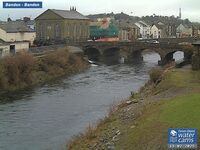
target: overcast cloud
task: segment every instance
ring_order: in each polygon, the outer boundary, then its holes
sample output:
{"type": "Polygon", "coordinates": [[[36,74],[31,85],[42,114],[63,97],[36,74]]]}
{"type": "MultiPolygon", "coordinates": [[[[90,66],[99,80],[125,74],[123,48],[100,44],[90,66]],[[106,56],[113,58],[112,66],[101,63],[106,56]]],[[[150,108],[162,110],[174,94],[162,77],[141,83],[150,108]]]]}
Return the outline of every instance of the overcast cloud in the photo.
{"type": "Polygon", "coordinates": [[[182,10],[182,17],[183,19],[188,18],[192,21],[196,21],[200,22],[200,1],[198,0],[143,0],[90,0],[42,0],[43,2],[43,9],[36,9],[32,10],[28,9],[3,9],[2,6],[2,0],[0,0],[1,1],[0,8],[0,20],[4,20],[9,16],[14,19],[18,18],[22,18],[24,16],[30,16],[34,18],[45,10],[49,8],[60,9],[69,9],[71,5],[72,6],[76,6],[78,11],[85,15],[91,14],[104,13],[108,13],[112,12],[117,13],[122,12],[126,13],[130,15],[139,16],[151,15],[155,13],[157,15],[164,15],[169,16],[173,15],[178,16],[178,11],[181,6],[182,10]]]}

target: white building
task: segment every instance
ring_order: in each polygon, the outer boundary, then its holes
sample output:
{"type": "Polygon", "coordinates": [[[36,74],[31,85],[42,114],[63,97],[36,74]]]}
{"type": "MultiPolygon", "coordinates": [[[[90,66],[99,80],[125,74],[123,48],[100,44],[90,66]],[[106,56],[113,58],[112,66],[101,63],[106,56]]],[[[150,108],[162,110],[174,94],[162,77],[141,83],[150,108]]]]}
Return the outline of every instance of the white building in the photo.
{"type": "Polygon", "coordinates": [[[151,28],[151,37],[154,39],[162,38],[166,38],[167,37],[165,27],[164,25],[154,24],[151,28]]]}
{"type": "Polygon", "coordinates": [[[5,43],[0,43],[0,58],[4,57],[9,55],[10,51],[10,47],[9,44],[5,43]]]}
{"type": "Polygon", "coordinates": [[[140,22],[136,22],[135,24],[140,30],[140,35],[142,39],[146,39],[150,38],[151,32],[151,26],[142,21],[138,21],[140,22]]]}
{"type": "Polygon", "coordinates": [[[177,30],[176,34],[178,38],[191,37],[194,35],[192,34],[193,32],[192,26],[190,26],[181,24],[177,27],[176,32],[177,30]]]}
{"type": "Polygon", "coordinates": [[[28,51],[29,49],[29,42],[9,42],[11,43],[4,42],[0,42],[0,58],[2,58],[6,56],[13,55],[19,53],[23,51],[24,53],[24,51],[28,51]]]}
{"type": "Polygon", "coordinates": [[[4,23],[0,24],[0,39],[1,39],[6,42],[19,42],[28,41],[32,46],[34,39],[35,41],[36,36],[36,32],[32,29],[25,25],[25,23],[21,21],[11,21],[4,23]]]}

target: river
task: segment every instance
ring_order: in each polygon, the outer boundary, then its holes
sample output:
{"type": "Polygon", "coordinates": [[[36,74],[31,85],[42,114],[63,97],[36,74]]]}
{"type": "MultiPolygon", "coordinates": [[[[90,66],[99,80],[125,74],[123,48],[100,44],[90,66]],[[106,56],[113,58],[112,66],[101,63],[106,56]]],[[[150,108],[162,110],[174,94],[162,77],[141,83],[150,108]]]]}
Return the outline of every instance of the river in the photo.
{"type": "MultiPolygon", "coordinates": [[[[65,143],[70,137],[84,130],[89,124],[94,123],[100,118],[106,115],[107,111],[111,103],[127,98],[133,90],[135,92],[142,87],[149,77],[148,72],[151,68],[156,66],[159,59],[159,55],[153,53],[144,54],[144,61],[136,64],[123,64],[111,65],[111,66],[103,64],[98,66],[93,66],[84,72],[80,74],[67,78],[56,80],[16,94],[8,96],[6,102],[5,102],[5,98],[0,98],[4,101],[0,103],[0,150],[60,150],[65,149],[65,143]]],[[[176,58],[182,57],[182,54],[177,54],[176,58]]]]}

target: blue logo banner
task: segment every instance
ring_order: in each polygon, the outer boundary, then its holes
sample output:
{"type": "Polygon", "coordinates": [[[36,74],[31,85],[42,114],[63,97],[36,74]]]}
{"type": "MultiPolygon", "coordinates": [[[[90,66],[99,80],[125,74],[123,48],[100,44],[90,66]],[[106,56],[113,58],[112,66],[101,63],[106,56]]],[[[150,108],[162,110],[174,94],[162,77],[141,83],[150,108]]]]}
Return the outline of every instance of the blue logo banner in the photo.
{"type": "Polygon", "coordinates": [[[22,1],[14,1],[16,2],[12,1],[4,1],[3,4],[3,8],[42,8],[42,2],[40,1],[31,1],[33,2],[29,1],[28,2],[22,1]]]}
{"type": "Polygon", "coordinates": [[[193,128],[171,128],[169,129],[168,130],[168,148],[180,148],[180,149],[184,148],[195,149],[197,148],[198,138],[198,130],[193,128]]]}

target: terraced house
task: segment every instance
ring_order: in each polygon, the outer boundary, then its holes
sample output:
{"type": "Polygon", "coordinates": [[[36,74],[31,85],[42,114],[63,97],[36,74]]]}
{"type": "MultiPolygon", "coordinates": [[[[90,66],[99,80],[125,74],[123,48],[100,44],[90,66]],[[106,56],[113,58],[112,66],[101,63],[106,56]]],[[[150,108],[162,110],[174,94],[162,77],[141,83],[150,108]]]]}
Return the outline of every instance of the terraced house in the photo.
{"type": "Polygon", "coordinates": [[[34,44],[33,43],[35,39],[36,34],[34,30],[30,28],[22,21],[21,20],[17,21],[12,21],[9,19],[8,18],[8,22],[4,22],[0,23],[0,58],[11,54],[12,55],[19,53],[23,51],[28,51],[30,46],[34,44]]]}
{"type": "Polygon", "coordinates": [[[34,29],[29,28],[23,21],[7,21],[9,22],[0,23],[0,39],[1,39],[6,42],[22,42],[26,41],[30,43],[30,45],[32,45],[34,40],[35,40],[36,33],[35,33],[34,29]]]}
{"type": "Polygon", "coordinates": [[[46,41],[46,40],[71,42],[78,41],[86,41],[89,37],[89,19],[78,12],[77,12],[75,8],[71,8],[70,10],[61,10],[49,9],[44,12],[35,19],[36,23],[36,36],[37,40],[41,40],[46,41]]]}

